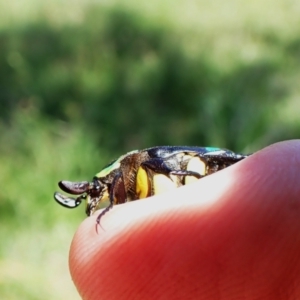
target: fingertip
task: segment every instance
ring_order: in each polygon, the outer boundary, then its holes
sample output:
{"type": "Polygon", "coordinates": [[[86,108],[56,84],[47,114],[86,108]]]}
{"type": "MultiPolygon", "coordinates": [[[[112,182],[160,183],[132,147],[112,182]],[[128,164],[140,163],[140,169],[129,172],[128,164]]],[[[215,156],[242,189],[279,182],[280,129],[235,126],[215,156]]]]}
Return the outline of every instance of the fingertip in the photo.
{"type": "MultiPolygon", "coordinates": [[[[96,215],[88,218],[81,224],[73,239],[70,252],[70,266],[71,274],[81,296],[85,299],[113,299],[128,298],[134,293],[141,293],[146,291],[159,292],[162,287],[165,295],[175,295],[167,291],[176,283],[181,285],[181,290],[188,294],[193,287],[207,289],[209,284],[217,289],[218,263],[221,262],[225,266],[235,263],[234,267],[243,274],[248,267],[243,260],[245,254],[249,261],[255,259],[251,255],[266,249],[272,254],[274,245],[279,245],[283,250],[286,244],[290,246],[287,259],[295,253],[291,242],[294,237],[298,237],[297,232],[300,227],[297,214],[293,212],[293,220],[291,224],[291,210],[289,204],[292,200],[299,208],[300,180],[300,141],[290,141],[270,146],[244,160],[232,167],[200,180],[196,183],[160,196],[115,207],[101,219],[101,228],[96,231],[96,215]],[[196,282],[196,286],[189,280],[193,277],[196,282]],[[264,245],[265,249],[260,249],[260,245],[264,245]],[[209,278],[210,282],[206,283],[205,279],[209,278]]],[[[212,287],[208,294],[214,292],[212,287]]]]}
{"type": "Polygon", "coordinates": [[[93,274],[91,274],[91,269],[90,265],[93,260],[94,254],[96,250],[100,245],[101,240],[95,229],[95,221],[90,217],[84,220],[80,225],[73,238],[70,249],[69,258],[69,264],[71,276],[78,291],[82,298],[85,298],[85,292],[89,289],[90,283],[93,277],[93,274]]]}

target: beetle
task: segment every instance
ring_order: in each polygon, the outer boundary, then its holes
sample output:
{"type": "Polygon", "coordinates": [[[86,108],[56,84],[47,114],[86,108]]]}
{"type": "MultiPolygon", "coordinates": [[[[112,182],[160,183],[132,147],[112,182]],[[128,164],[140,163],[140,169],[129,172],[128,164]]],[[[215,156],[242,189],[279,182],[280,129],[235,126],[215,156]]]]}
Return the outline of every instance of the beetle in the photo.
{"type": "Polygon", "coordinates": [[[54,195],[55,200],[60,204],[68,208],[74,208],[80,205],[81,201],[86,199],[86,213],[89,217],[98,209],[101,203],[108,200],[109,204],[98,216],[96,222],[99,226],[101,217],[114,205],[145,198],[191,183],[205,176],[209,175],[227,167],[247,157],[248,155],[237,154],[229,150],[225,149],[210,147],[184,146],[157,146],[141,150],[135,150],[123,155],[106,166],[98,173],[96,174],[91,182],[86,181],[74,182],[64,180],[59,182],[59,186],[63,191],[73,195],[79,195],[75,198],[69,197],[57,192],[54,195]]]}

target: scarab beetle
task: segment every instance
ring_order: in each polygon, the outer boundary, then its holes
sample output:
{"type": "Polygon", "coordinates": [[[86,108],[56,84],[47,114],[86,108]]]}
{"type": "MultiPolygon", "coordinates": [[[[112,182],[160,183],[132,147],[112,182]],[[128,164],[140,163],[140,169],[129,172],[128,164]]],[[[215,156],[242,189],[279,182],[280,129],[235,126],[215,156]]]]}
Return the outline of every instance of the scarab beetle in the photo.
{"type": "Polygon", "coordinates": [[[97,224],[99,224],[101,217],[115,204],[119,204],[156,195],[177,187],[188,184],[203,177],[216,172],[229,166],[247,157],[247,155],[238,154],[226,149],[207,147],[175,146],[159,146],[146,149],[132,151],[120,157],[112,162],[95,175],[91,182],[85,181],[78,182],[60,181],[59,186],[62,190],[73,195],[80,195],[76,198],[73,198],[65,196],[57,192],[54,195],[55,200],[62,205],[69,208],[75,208],[84,200],[86,200],[86,212],[88,216],[92,215],[103,201],[109,200],[109,204],[97,218],[97,224]]]}

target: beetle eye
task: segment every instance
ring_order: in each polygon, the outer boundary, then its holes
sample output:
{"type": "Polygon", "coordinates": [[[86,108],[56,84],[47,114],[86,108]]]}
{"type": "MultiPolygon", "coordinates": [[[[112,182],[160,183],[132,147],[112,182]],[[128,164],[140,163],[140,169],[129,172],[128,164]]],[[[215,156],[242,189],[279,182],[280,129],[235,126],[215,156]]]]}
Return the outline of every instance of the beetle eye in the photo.
{"type": "Polygon", "coordinates": [[[100,190],[101,186],[101,185],[97,177],[94,177],[92,184],[93,188],[94,189],[98,191],[100,190]]]}

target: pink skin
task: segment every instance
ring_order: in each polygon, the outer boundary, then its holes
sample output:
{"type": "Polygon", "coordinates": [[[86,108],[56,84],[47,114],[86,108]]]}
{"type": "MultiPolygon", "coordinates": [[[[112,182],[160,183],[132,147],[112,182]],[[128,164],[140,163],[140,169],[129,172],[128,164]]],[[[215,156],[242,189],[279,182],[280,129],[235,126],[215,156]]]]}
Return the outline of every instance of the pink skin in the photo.
{"type": "Polygon", "coordinates": [[[173,190],[165,194],[147,199],[116,206],[101,219],[101,224],[104,229],[98,228],[98,235],[95,230],[95,222],[98,212],[83,222],[76,233],[70,249],[70,268],[72,277],[79,292],[83,299],[141,299],[145,300],[150,299],[252,299],[300,299],[300,140],[279,143],[266,148],[235,165],[182,188],[173,190]]]}

